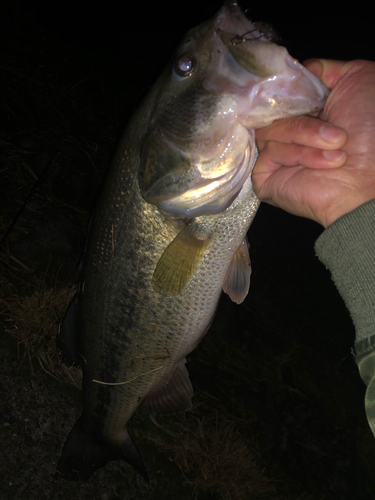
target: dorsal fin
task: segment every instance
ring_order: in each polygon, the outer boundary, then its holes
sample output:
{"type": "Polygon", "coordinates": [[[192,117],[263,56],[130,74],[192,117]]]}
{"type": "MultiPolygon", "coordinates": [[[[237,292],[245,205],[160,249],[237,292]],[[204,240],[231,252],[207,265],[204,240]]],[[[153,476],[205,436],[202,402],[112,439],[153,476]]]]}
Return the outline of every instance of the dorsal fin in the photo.
{"type": "Polygon", "coordinates": [[[61,355],[63,362],[68,366],[72,365],[82,367],[82,359],[79,355],[76,348],[77,336],[76,319],[78,312],[78,293],[76,293],[65,314],[62,324],[60,325],[58,334],[56,340],[56,346],[58,351],[61,355]]]}

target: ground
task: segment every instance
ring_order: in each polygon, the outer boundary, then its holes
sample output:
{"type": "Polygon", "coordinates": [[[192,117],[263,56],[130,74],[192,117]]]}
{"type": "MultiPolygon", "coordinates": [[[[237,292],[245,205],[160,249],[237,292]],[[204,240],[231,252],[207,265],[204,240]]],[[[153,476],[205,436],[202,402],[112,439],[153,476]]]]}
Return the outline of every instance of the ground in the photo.
{"type": "MultiPolygon", "coordinates": [[[[180,33],[157,31],[158,23],[130,34],[127,30],[115,51],[108,27],[108,38],[93,37],[93,21],[78,23],[75,10],[55,17],[40,3],[4,2],[2,15],[1,66],[2,78],[0,149],[1,231],[3,235],[15,220],[0,253],[0,399],[0,425],[4,426],[0,438],[0,499],[8,500],[101,499],[154,499],[243,500],[252,499],[293,500],[342,500],[374,498],[375,441],[368,426],[363,407],[364,387],[350,352],[355,339],[351,320],[326,270],[314,255],[313,244],[322,229],[315,223],[293,217],[269,206],[262,206],[249,232],[253,273],[250,293],[240,307],[223,294],[215,321],[201,344],[188,358],[188,368],[195,390],[193,411],[170,417],[151,417],[140,408],[129,424],[150,475],[148,483],[126,464],[112,463],[84,483],[69,483],[54,474],[63,445],[80,411],[79,373],[60,365],[53,346],[57,329],[73,291],[77,267],[83,247],[89,215],[122,128],[168,58],[180,33]],[[39,182],[25,207],[22,206],[37,178],[39,182]]],[[[336,40],[315,42],[304,25],[281,24],[290,40],[301,36],[303,44],[293,43],[290,52],[300,58],[314,56],[341,57],[343,46],[336,40]]],[[[361,40],[346,47],[345,57],[369,57],[361,40]]]]}

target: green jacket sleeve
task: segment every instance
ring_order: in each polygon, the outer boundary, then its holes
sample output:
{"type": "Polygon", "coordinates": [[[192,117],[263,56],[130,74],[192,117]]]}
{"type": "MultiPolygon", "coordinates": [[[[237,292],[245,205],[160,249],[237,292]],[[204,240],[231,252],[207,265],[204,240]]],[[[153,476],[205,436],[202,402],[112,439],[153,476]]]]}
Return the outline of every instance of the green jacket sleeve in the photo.
{"type": "Polygon", "coordinates": [[[340,218],[325,230],[315,243],[316,254],[321,261],[330,271],[333,279],[350,313],[356,330],[355,353],[355,358],[362,379],[367,386],[365,401],[366,414],[373,433],[375,436],[375,199],[340,218]]]}

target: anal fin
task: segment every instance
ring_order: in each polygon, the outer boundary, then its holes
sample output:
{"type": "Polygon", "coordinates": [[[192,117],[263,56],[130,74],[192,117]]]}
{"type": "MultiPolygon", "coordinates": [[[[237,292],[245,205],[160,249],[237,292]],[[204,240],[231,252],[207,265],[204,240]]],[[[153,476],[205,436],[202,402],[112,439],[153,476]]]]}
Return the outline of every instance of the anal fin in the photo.
{"type": "Polygon", "coordinates": [[[184,412],[190,409],[192,405],[191,399],[193,395],[193,389],[186,366],[185,367],[186,360],[183,360],[178,367],[168,382],[164,384],[155,391],[148,395],[143,402],[144,407],[153,414],[160,415],[166,415],[184,412]]]}

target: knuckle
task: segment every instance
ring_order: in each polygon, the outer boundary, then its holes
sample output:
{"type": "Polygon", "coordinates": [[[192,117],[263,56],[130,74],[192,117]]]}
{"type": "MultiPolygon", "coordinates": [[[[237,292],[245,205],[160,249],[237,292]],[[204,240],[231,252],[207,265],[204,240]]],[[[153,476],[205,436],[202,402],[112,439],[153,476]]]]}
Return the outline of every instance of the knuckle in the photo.
{"type": "Polygon", "coordinates": [[[310,122],[311,118],[306,116],[297,116],[292,120],[290,124],[291,130],[293,135],[298,135],[296,136],[304,135],[309,129],[310,122]]]}
{"type": "Polygon", "coordinates": [[[265,142],[263,146],[263,153],[268,156],[273,156],[274,152],[277,150],[279,142],[278,144],[277,142],[272,140],[269,140],[265,142]]]}

